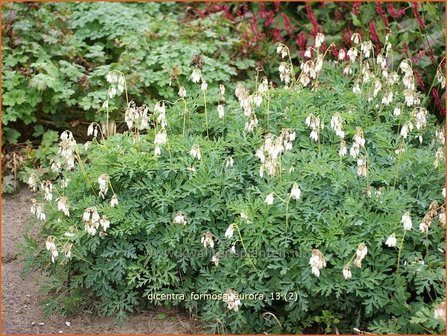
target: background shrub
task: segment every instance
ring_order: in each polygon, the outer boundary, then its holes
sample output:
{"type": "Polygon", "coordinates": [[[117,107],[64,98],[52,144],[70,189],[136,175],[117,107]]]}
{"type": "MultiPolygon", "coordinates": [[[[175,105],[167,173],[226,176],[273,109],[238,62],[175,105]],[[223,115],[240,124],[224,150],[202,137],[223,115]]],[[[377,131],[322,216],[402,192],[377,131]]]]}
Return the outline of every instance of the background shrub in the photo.
{"type": "MultiPolygon", "coordinates": [[[[128,77],[128,93],[134,101],[147,103],[161,99],[172,99],[176,94],[170,84],[179,80],[189,89],[187,78],[192,67],[207,63],[206,74],[209,82],[226,81],[243,74],[254,63],[249,59],[240,59],[235,48],[240,42],[238,38],[230,33],[231,25],[220,13],[203,20],[195,20],[184,17],[184,5],[176,3],[82,3],[28,4],[10,3],[3,6],[3,92],[3,144],[13,144],[20,141],[41,137],[43,129],[72,129],[78,137],[84,136],[88,122],[98,117],[105,91],[105,76],[111,69],[117,69],[126,73],[128,77]]],[[[118,112],[112,115],[118,122],[122,122],[122,116],[118,112]]],[[[111,110],[119,107],[111,105],[111,110]]]]}

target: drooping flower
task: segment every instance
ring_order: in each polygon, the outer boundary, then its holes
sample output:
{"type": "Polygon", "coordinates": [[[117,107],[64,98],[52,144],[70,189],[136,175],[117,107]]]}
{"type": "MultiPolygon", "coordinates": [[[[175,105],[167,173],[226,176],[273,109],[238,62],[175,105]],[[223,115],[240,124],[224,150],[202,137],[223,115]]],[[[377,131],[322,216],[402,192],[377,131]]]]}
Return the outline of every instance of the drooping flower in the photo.
{"type": "Polygon", "coordinates": [[[113,194],[112,199],[111,197],[110,206],[112,207],[116,207],[114,206],[118,205],[118,199],[116,194],[113,194]]]}
{"type": "Polygon", "coordinates": [[[221,104],[220,103],[217,107],[218,115],[218,117],[222,119],[223,117],[224,119],[224,106],[221,104]]]}
{"type": "Polygon", "coordinates": [[[219,264],[220,259],[220,255],[218,251],[217,253],[213,255],[211,261],[215,264],[216,268],[219,264]]]}
{"type": "Polygon", "coordinates": [[[186,225],[186,221],[185,216],[182,212],[178,211],[175,216],[173,222],[175,224],[179,224],[186,225]]]}
{"type": "Polygon", "coordinates": [[[59,173],[62,165],[61,161],[58,159],[56,158],[51,161],[51,170],[55,173],[59,173]]]}
{"type": "Polygon", "coordinates": [[[277,48],[277,53],[280,54],[281,54],[281,58],[285,58],[286,57],[288,53],[287,48],[284,44],[280,43],[277,48]]]}
{"type": "Polygon", "coordinates": [[[274,201],[274,195],[275,194],[271,193],[267,195],[265,199],[265,203],[268,205],[272,205],[274,201]]]}
{"type": "Polygon", "coordinates": [[[439,214],[439,223],[443,226],[447,225],[446,224],[446,216],[445,212],[444,207],[442,207],[439,214]]]}
{"type": "Polygon", "coordinates": [[[349,265],[345,265],[343,268],[342,273],[345,280],[351,279],[352,275],[349,265]]]}
{"type": "Polygon", "coordinates": [[[59,211],[61,211],[67,216],[71,215],[69,213],[68,197],[61,196],[57,201],[58,201],[57,206],[59,211]]]}
{"type": "Polygon", "coordinates": [[[437,305],[436,306],[434,312],[434,318],[437,320],[446,321],[446,303],[444,302],[442,302],[437,305]]]}
{"type": "Polygon", "coordinates": [[[312,49],[309,47],[308,47],[305,52],[304,55],[304,57],[309,58],[313,57],[312,56],[312,49]]]}
{"type": "Polygon", "coordinates": [[[100,190],[99,195],[101,197],[104,199],[107,192],[108,191],[109,177],[107,174],[101,174],[98,178],[98,182],[100,190]]]}
{"type": "Polygon", "coordinates": [[[236,250],[235,244],[237,243],[233,243],[230,248],[229,250],[231,254],[235,255],[237,253],[236,250]]]}
{"type": "Polygon", "coordinates": [[[68,243],[63,246],[62,251],[67,259],[71,258],[72,254],[71,250],[73,245],[72,243],[68,243]]]}
{"type": "Polygon", "coordinates": [[[240,302],[239,296],[234,290],[230,289],[228,289],[223,296],[223,301],[227,304],[227,308],[236,312],[239,310],[239,306],[241,305],[241,300],[240,302]]]}
{"type": "Polygon", "coordinates": [[[421,222],[419,226],[419,228],[421,232],[422,233],[423,233],[427,234],[429,229],[429,225],[425,222],[421,222]]]}
{"type": "Polygon", "coordinates": [[[35,199],[32,199],[31,213],[36,215],[37,219],[44,221],[46,220],[46,215],[44,212],[44,205],[39,203],[38,202],[37,204],[35,199]]]}
{"type": "Polygon", "coordinates": [[[231,239],[233,237],[234,231],[234,224],[230,224],[226,230],[225,235],[225,236],[227,239],[231,239]]]}
{"type": "Polygon", "coordinates": [[[341,139],[340,146],[339,152],[338,152],[340,157],[344,157],[347,153],[347,150],[346,143],[343,139],[342,141],[341,139]]]}
{"type": "Polygon", "coordinates": [[[214,248],[214,242],[212,233],[208,231],[209,232],[204,233],[201,239],[201,243],[203,244],[205,248],[210,247],[210,248],[214,248]]]}
{"type": "Polygon", "coordinates": [[[316,37],[315,38],[315,48],[320,48],[322,44],[323,43],[325,38],[324,34],[320,33],[317,33],[316,37]]]}
{"type": "Polygon", "coordinates": [[[201,90],[205,92],[207,89],[208,85],[206,81],[202,79],[201,88],[201,90]]]}
{"type": "Polygon", "coordinates": [[[87,132],[87,136],[89,136],[93,135],[94,131],[95,124],[93,121],[88,127],[87,132]]]}
{"type": "Polygon", "coordinates": [[[199,83],[201,81],[202,75],[201,77],[201,72],[198,68],[194,69],[191,75],[191,79],[193,83],[199,83]]]}
{"type": "Polygon", "coordinates": [[[348,50],[347,54],[351,63],[354,63],[356,61],[358,54],[358,50],[355,48],[353,47],[348,50]]]}
{"type": "Polygon", "coordinates": [[[181,86],[179,89],[178,93],[179,97],[184,98],[186,97],[186,90],[184,86],[181,86]]]}
{"type": "Polygon", "coordinates": [[[291,190],[290,197],[294,199],[299,200],[301,196],[301,190],[298,185],[297,183],[294,183],[291,190]]]}
{"type": "Polygon", "coordinates": [[[106,231],[110,226],[110,221],[106,218],[108,217],[104,216],[99,220],[99,222],[103,229],[103,231],[106,231]]]}
{"type": "Polygon", "coordinates": [[[254,104],[258,107],[261,105],[263,100],[261,95],[254,95],[253,97],[252,95],[252,100],[254,104]]]}
{"type": "Polygon", "coordinates": [[[154,155],[156,156],[161,154],[161,145],[163,145],[167,143],[167,134],[165,130],[166,129],[161,129],[156,135],[154,139],[154,146],[155,144],[154,151],[154,155]]]}
{"type": "Polygon", "coordinates": [[[225,167],[228,168],[229,168],[233,167],[234,163],[234,161],[232,157],[230,156],[226,159],[225,163],[225,167]]]}
{"type": "Polygon", "coordinates": [[[409,212],[405,212],[403,216],[402,215],[401,223],[403,224],[404,228],[404,230],[406,230],[410,231],[412,228],[412,221],[409,212]]]}
{"type": "Polygon", "coordinates": [[[360,40],[361,38],[359,33],[353,33],[351,36],[351,41],[355,44],[359,44],[360,42],[360,40]]]}
{"type": "Polygon", "coordinates": [[[354,262],[354,265],[359,268],[361,268],[361,264],[363,259],[366,257],[367,253],[367,247],[364,243],[360,243],[362,244],[359,244],[357,249],[356,252],[356,258],[354,262]]]}
{"type": "Polygon", "coordinates": [[[353,142],[352,146],[350,150],[350,155],[354,158],[356,158],[358,156],[361,147],[365,147],[365,142],[366,142],[364,137],[362,128],[358,127],[357,128],[356,133],[353,138],[353,142]]]}
{"type": "Polygon", "coordinates": [[[395,247],[397,244],[397,240],[395,234],[396,233],[394,233],[390,235],[387,239],[385,243],[388,247],[395,247]]]}
{"type": "Polygon", "coordinates": [[[194,144],[191,149],[190,154],[193,157],[199,160],[201,160],[201,151],[199,145],[195,144],[194,144]]]}

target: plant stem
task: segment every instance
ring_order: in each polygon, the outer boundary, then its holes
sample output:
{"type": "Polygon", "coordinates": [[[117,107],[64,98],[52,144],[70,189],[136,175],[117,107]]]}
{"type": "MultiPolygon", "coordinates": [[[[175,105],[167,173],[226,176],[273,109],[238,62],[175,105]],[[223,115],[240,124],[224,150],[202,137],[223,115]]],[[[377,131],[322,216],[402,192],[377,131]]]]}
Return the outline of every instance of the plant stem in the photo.
{"type": "Polygon", "coordinates": [[[289,212],[288,214],[289,204],[291,199],[291,195],[290,195],[287,201],[286,206],[286,215],[285,230],[286,234],[288,230],[288,226],[289,212]]]}
{"type": "Polygon", "coordinates": [[[245,252],[246,253],[249,260],[254,269],[257,270],[257,269],[246,249],[244,244],[242,236],[238,225],[234,224],[234,227],[237,229],[238,233],[241,243],[242,246],[245,252]]]}
{"type": "Polygon", "coordinates": [[[94,194],[96,194],[96,193],[87,175],[85,168],[81,159],[78,147],[78,146],[76,143],[75,149],[76,153],[76,157],[78,161],[79,165],[79,166],[84,177],[87,183],[88,183],[94,194]]]}
{"type": "Polygon", "coordinates": [[[207,135],[207,139],[209,139],[208,122],[207,106],[206,101],[206,93],[204,90],[204,101],[205,117],[206,129],[207,135]]]}
{"type": "Polygon", "coordinates": [[[404,234],[401,241],[398,251],[397,267],[396,274],[400,273],[399,272],[400,260],[401,252],[403,245],[404,240],[406,233],[407,230],[404,230],[404,234]]]}
{"type": "Polygon", "coordinates": [[[185,132],[186,122],[187,106],[185,98],[184,100],[184,104],[183,121],[183,139],[185,136],[185,132]]]}

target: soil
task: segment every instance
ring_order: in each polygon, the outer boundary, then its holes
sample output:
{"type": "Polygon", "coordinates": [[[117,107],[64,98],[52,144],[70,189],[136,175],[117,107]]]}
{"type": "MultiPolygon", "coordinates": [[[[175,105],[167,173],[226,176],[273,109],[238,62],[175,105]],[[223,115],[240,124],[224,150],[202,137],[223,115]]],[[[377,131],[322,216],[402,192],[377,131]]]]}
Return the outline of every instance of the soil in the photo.
{"type": "MultiPolygon", "coordinates": [[[[147,311],[131,316],[124,325],[120,326],[116,324],[114,317],[103,318],[87,313],[69,317],[55,316],[45,319],[39,303],[46,297],[38,291],[45,278],[37,269],[32,271],[23,279],[21,273],[23,266],[23,260],[19,253],[19,245],[23,240],[23,236],[28,225],[29,211],[33,195],[27,188],[23,188],[14,195],[2,196],[2,265],[1,269],[2,277],[2,334],[26,334],[55,333],[74,334],[85,333],[91,334],[120,333],[131,334],[166,333],[170,334],[187,333],[198,333],[202,332],[198,321],[193,317],[189,317],[180,310],[160,308],[156,310],[147,311]]],[[[37,237],[38,227],[31,231],[32,236],[37,237]]]]}

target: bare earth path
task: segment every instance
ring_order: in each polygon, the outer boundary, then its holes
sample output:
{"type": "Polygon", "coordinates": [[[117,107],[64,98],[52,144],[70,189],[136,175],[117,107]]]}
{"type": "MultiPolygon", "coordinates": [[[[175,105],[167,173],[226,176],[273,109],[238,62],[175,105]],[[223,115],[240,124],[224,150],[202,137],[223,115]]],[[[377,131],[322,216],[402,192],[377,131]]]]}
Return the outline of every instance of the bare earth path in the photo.
{"type": "Polygon", "coordinates": [[[201,332],[193,318],[186,317],[181,311],[159,309],[155,311],[149,311],[131,316],[124,326],[118,326],[113,318],[102,318],[88,314],[83,314],[73,317],[52,316],[49,320],[45,319],[39,305],[42,296],[37,290],[45,277],[38,271],[33,271],[23,280],[21,274],[23,263],[19,254],[18,244],[23,241],[23,237],[29,216],[32,193],[23,187],[19,192],[11,196],[2,197],[2,334],[17,334],[62,333],[124,333],[128,334],[161,333],[196,333],[201,332]],[[65,323],[69,321],[70,327],[65,323]]]}

